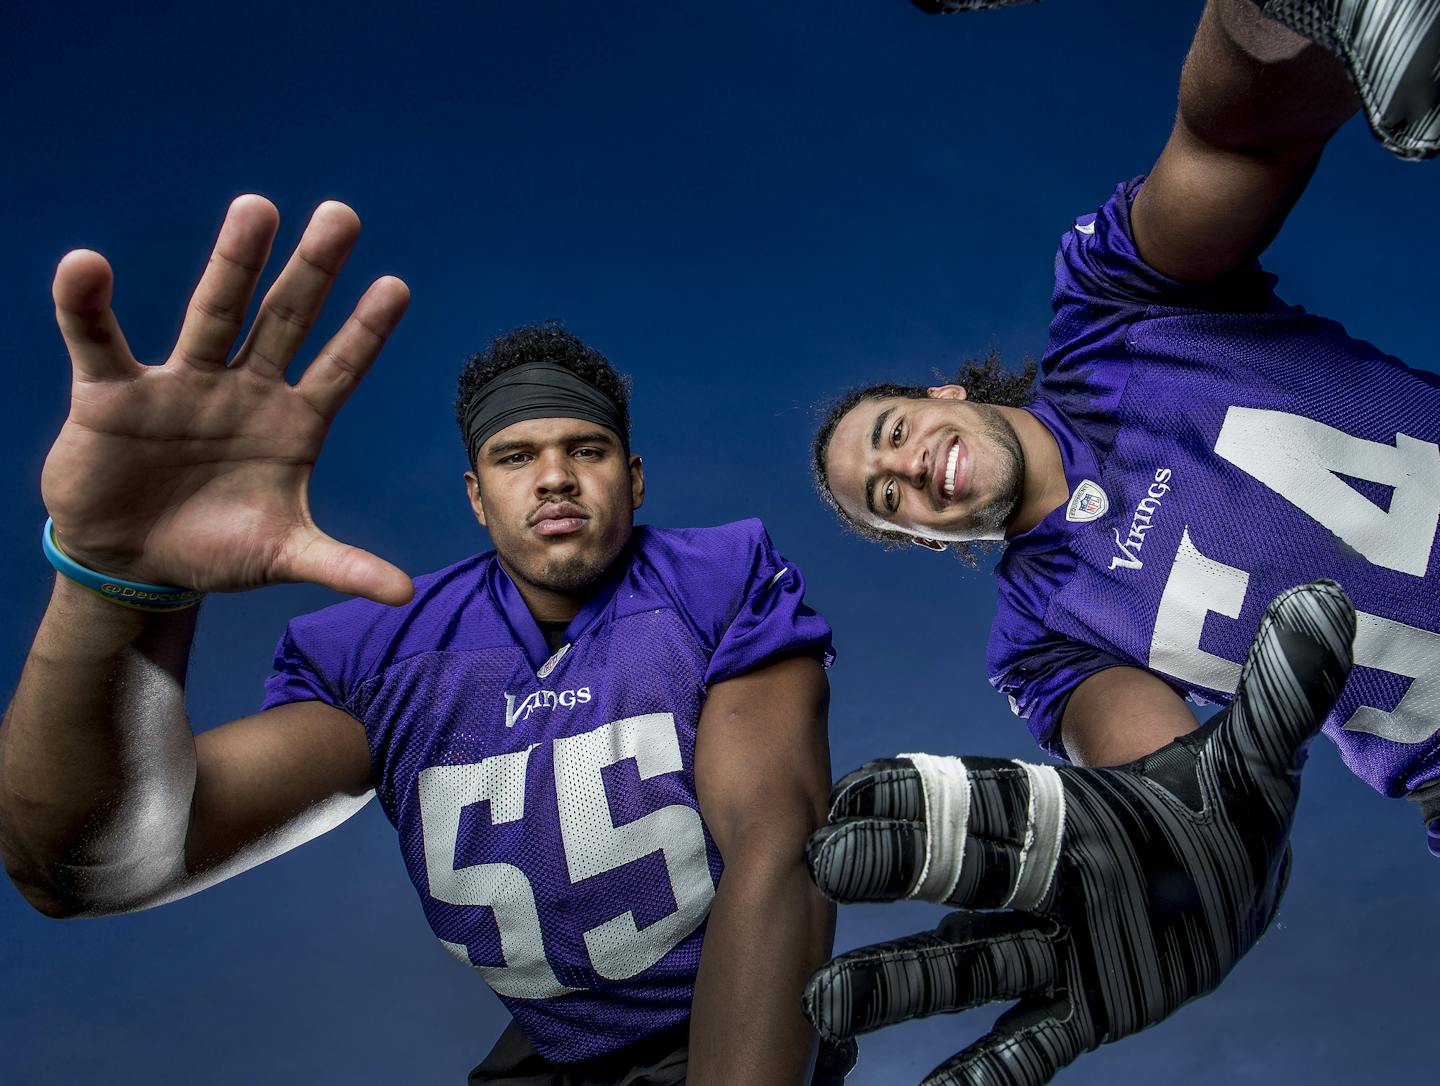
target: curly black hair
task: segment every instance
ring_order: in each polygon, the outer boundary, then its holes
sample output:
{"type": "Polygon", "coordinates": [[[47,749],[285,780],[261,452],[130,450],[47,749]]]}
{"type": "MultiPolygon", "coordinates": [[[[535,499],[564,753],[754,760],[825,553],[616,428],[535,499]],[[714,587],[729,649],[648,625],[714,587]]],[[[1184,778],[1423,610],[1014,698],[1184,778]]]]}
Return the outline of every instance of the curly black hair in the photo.
{"type": "MultiPolygon", "coordinates": [[[[929,395],[925,386],[881,383],[849,390],[821,409],[821,421],[813,438],[811,464],[814,483],[819,494],[847,527],[861,536],[890,548],[911,544],[912,536],[856,521],[845,512],[836,499],[830,484],[826,453],[840,419],[859,404],[869,400],[892,398],[925,399],[929,395]]],[[[1026,357],[1019,372],[1006,369],[998,350],[992,348],[983,359],[966,359],[950,383],[965,387],[968,401],[1001,406],[1022,407],[1033,401],[1038,365],[1033,359],[1026,357]]],[[[978,565],[980,556],[989,553],[997,544],[990,541],[954,542],[949,549],[971,567],[978,565]]]]}
{"type": "Polygon", "coordinates": [[[518,366],[540,362],[552,363],[571,371],[613,401],[619,409],[623,428],[620,436],[628,449],[630,441],[629,401],[631,382],[629,375],[618,372],[603,354],[563,328],[559,320],[551,320],[517,327],[493,339],[484,350],[469,357],[458,379],[454,410],[464,443],[466,409],[477,392],[496,377],[518,366]]]}

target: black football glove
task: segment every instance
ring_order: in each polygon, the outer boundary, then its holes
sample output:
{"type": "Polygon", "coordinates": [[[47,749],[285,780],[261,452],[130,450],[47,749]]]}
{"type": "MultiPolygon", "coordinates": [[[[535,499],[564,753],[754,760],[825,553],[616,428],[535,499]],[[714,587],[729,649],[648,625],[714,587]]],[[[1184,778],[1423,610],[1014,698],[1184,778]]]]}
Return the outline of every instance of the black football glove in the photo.
{"type": "Polygon", "coordinates": [[[841,780],[833,791],[829,824],[811,836],[806,855],[817,886],[838,902],[883,901],[914,897],[973,910],[951,913],[935,931],[847,953],[818,970],[805,989],[805,1011],[823,1037],[837,1040],[904,1020],[1016,999],[991,1032],[930,1073],[925,1085],[1039,1086],[1084,1052],[1157,1023],[1190,999],[1213,990],[1262,934],[1274,915],[1289,872],[1288,837],[1306,748],[1332,706],[1350,670],[1355,611],[1337,584],[1320,582],[1286,591],[1270,605],[1259,627],[1232,706],[1213,724],[1127,767],[1091,770],[988,759],[911,756],[871,763],[841,780]]]}

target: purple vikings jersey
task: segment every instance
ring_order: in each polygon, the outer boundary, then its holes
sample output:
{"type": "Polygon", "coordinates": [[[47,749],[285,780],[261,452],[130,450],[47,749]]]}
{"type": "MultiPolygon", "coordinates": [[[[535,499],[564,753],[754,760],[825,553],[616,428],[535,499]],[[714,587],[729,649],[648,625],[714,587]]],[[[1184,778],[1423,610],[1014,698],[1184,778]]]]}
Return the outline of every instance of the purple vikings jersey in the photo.
{"type": "Polygon", "coordinates": [[[1440,575],[1435,556],[1440,485],[1440,380],[1348,336],[1341,326],[1278,300],[1273,278],[1254,265],[1212,284],[1186,285],[1161,276],[1138,257],[1128,221],[1138,180],[1120,186],[1098,214],[1082,216],[1061,241],[1056,261],[1053,323],[1033,412],[1058,440],[1072,497],[1032,530],[1012,540],[998,568],[999,604],[988,653],[989,673],[1044,747],[1063,756],[1058,726],[1068,697],[1085,678],[1116,665],[1145,667],[1196,698],[1228,703],[1264,608],[1282,589],[1323,576],[1340,582],[1359,610],[1354,671],[1324,729],[1353,771],[1379,791],[1396,796],[1440,775],[1440,575]]]}
{"type": "Polygon", "coordinates": [[[694,775],[695,734],[707,688],[784,653],[831,658],[829,625],[803,603],[804,579],[776,553],[758,520],[705,529],[636,528],[628,554],[565,631],[565,645],[553,653],[493,551],[417,579],[414,601],[396,609],[356,599],[292,620],[278,648],[264,706],[319,699],[356,717],[368,734],[376,793],[398,833],[404,860],[433,930],[449,952],[481,973],[541,1054],[556,1062],[588,1059],[627,1045],[688,1018],[708,910],[723,866],[699,812],[694,775]]]}

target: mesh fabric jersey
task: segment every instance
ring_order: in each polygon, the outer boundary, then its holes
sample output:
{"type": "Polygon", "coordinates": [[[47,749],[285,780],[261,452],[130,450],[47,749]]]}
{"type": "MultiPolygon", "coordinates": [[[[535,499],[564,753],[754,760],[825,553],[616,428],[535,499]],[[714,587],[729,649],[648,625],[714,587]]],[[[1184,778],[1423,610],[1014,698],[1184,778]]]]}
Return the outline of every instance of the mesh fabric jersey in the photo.
{"type": "Polygon", "coordinates": [[[1268,602],[1286,588],[1324,576],[1339,581],[1359,610],[1354,671],[1324,728],[1353,772],[1384,794],[1399,795],[1440,775],[1440,583],[1435,557],[1440,495],[1440,381],[1347,334],[1341,325],[1279,300],[1273,278],[1255,264],[1208,285],[1179,284],[1148,267],[1136,252],[1128,218],[1140,179],[1120,185],[1097,214],[1082,215],[1063,237],[1056,258],[1054,313],[1034,413],[1058,441],[1072,500],[1012,541],[998,567],[999,602],[988,651],[988,672],[1044,747],[1064,756],[1058,728],[1067,699],[1083,680],[1113,665],[1147,667],[1184,694],[1223,704],[1233,695],[1247,648],[1268,602]]]}

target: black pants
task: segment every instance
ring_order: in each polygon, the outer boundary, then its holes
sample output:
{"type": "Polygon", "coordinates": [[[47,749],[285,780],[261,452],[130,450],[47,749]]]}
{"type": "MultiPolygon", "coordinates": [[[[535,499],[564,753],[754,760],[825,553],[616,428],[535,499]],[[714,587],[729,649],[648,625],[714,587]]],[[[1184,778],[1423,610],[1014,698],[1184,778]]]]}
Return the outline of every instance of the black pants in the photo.
{"type": "MultiPolygon", "coordinates": [[[[469,1074],[468,1086],[679,1086],[684,1083],[688,1066],[688,1021],[611,1054],[588,1061],[565,1064],[552,1063],[536,1051],[513,1021],[502,1033],[487,1058],[469,1074]]],[[[855,1062],[856,1052],[853,1042],[844,1046],[832,1046],[822,1041],[811,1086],[840,1086],[855,1062]]]]}

